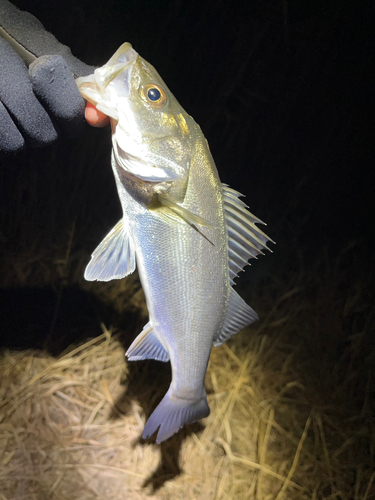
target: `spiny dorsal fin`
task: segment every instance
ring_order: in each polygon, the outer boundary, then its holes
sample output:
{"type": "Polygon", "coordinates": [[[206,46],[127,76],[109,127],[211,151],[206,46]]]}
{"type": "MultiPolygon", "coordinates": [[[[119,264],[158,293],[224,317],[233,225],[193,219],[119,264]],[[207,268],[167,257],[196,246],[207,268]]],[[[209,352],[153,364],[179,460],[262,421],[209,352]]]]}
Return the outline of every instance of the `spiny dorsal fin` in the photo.
{"type": "Polygon", "coordinates": [[[257,313],[249,306],[245,302],[235,291],[233,288],[230,288],[229,302],[223,326],[219,334],[214,338],[213,345],[217,348],[232,336],[242,329],[258,319],[257,313]]]}
{"type": "Polygon", "coordinates": [[[109,281],[122,278],[132,273],[136,267],[135,253],[133,241],[126,227],[121,219],[95,250],[92,255],[89,263],[86,268],[84,276],[87,281],[109,281]]]}
{"type": "Polygon", "coordinates": [[[226,221],[228,240],[228,252],[229,276],[231,285],[234,285],[234,280],[237,275],[248,263],[247,261],[252,258],[257,258],[257,255],[263,254],[262,250],[265,249],[272,251],[267,246],[268,241],[273,242],[267,235],[256,226],[257,223],[265,224],[247,210],[246,204],[241,201],[238,196],[244,196],[222,183],[223,194],[224,212],[226,221]]]}
{"type": "Polygon", "coordinates": [[[153,331],[150,323],[147,323],[140,334],[138,335],[129,348],[126,353],[129,361],[134,361],[148,359],[153,359],[165,362],[169,361],[169,355],[155,335],[153,331]]]}

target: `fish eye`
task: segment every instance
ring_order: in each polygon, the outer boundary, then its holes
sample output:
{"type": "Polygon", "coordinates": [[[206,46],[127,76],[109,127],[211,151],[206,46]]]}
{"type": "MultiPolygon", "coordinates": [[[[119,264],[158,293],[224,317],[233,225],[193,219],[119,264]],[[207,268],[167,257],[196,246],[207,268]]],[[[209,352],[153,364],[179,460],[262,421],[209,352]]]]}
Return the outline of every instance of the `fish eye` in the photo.
{"type": "Polygon", "coordinates": [[[150,105],[155,108],[161,108],[166,104],[167,100],[167,96],[165,92],[162,87],[157,84],[153,83],[145,84],[141,89],[141,98],[150,105]]]}
{"type": "Polygon", "coordinates": [[[161,96],[160,90],[154,87],[155,88],[150,88],[147,93],[147,96],[150,101],[152,101],[156,102],[160,100],[161,96]]]}

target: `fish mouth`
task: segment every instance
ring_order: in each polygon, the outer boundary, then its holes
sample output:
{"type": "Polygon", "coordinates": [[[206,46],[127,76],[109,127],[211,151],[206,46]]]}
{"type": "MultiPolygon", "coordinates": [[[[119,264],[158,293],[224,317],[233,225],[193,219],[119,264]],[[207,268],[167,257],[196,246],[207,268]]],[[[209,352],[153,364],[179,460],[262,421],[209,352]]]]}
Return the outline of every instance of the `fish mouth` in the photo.
{"type": "Polygon", "coordinates": [[[102,92],[110,83],[114,83],[117,93],[120,89],[119,95],[124,96],[128,96],[130,92],[129,84],[130,82],[131,70],[135,61],[137,60],[138,54],[132,47],[130,43],[123,43],[116,52],[104,66],[96,69],[94,73],[96,82],[102,92]],[[120,81],[116,81],[121,74],[120,81]]]}
{"type": "Polygon", "coordinates": [[[130,97],[130,92],[131,72],[134,64],[139,56],[129,43],[124,43],[104,66],[95,70],[94,74],[83,77],[77,78],[76,83],[83,97],[92,103],[97,109],[115,120],[118,120],[118,107],[119,97],[130,97]]]}

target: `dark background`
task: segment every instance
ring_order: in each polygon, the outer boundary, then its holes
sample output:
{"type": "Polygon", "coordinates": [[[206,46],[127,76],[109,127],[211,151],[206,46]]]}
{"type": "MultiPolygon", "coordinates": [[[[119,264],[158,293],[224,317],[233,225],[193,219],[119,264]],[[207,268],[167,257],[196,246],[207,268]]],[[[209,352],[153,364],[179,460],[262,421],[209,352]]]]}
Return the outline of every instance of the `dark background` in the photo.
{"type": "Polygon", "coordinates": [[[374,57],[374,6],[364,2],[310,1],[203,1],[67,0],[60,2],[45,0],[15,0],[15,5],[32,13],[62,42],[70,46],[74,54],[86,62],[96,65],[102,65],[124,41],[130,41],[138,52],[155,66],[183,106],[201,126],[208,140],[223,181],[246,194],[251,208],[269,223],[271,234],[285,215],[295,224],[302,245],[329,238],[338,244],[349,238],[372,240],[375,233],[373,218],[374,199],[373,152],[373,81],[371,74],[374,57]],[[297,222],[306,217],[310,218],[303,228],[297,222]]]}
{"type": "MultiPolygon", "coordinates": [[[[333,265],[342,250],[351,247],[361,251],[358,265],[365,274],[372,269],[375,231],[374,214],[373,82],[371,73],[374,57],[374,6],[346,1],[224,1],[90,0],[14,0],[18,7],[32,13],[63,43],[71,47],[73,54],[90,64],[102,66],[123,42],[129,41],[142,56],[154,65],[182,105],[200,125],[209,142],[222,181],[245,194],[251,210],[268,224],[267,232],[277,243],[273,254],[259,260],[238,284],[245,288],[256,284],[267,272],[297,272],[292,263],[302,255],[305,268],[327,254],[333,265]]],[[[87,128],[85,135],[77,140],[62,139],[42,150],[28,150],[1,160],[0,208],[2,213],[2,289],[51,286],[54,292],[44,300],[40,296],[37,304],[54,304],[63,287],[77,281],[90,254],[121,215],[110,166],[110,131],[87,128]],[[73,261],[62,270],[56,262],[65,258],[72,226],[75,231],[70,250],[73,261]],[[33,247],[33,257],[37,263],[28,275],[25,269],[33,247]],[[74,261],[80,250],[85,251],[85,262],[74,261]]],[[[29,309],[20,297],[12,299],[5,292],[2,311],[29,309]]],[[[13,330],[15,318],[6,313],[1,332],[13,330]]],[[[70,303],[81,307],[79,299],[73,298],[70,303]]],[[[44,320],[48,326],[56,320],[49,318],[44,320]]],[[[38,318],[36,329],[43,329],[38,318]]]]}

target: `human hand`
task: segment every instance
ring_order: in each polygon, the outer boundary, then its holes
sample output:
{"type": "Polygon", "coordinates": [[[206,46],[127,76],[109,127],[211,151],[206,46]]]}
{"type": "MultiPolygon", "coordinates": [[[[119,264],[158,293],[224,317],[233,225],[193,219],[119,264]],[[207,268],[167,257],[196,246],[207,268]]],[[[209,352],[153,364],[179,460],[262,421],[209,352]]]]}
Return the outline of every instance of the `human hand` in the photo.
{"type": "Polygon", "coordinates": [[[26,146],[41,147],[52,142],[62,133],[71,137],[78,136],[85,125],[84,115],[85,103],[75,83],[74,76],[83,76],[93,72],[94,68],[86,65],[72,55],[68,47],[61,44],[49,33],[44,28],[36,18],[25,12],[20,11],[7,0],[0,0],[0,65],[1,69],[0,90],[0,152],[6,153],[18,151],[26,146]],[[23,61],[30,65],[29,71],[23,61]]]}

